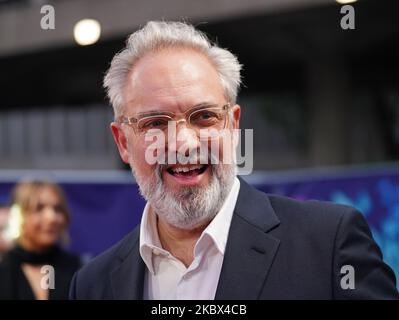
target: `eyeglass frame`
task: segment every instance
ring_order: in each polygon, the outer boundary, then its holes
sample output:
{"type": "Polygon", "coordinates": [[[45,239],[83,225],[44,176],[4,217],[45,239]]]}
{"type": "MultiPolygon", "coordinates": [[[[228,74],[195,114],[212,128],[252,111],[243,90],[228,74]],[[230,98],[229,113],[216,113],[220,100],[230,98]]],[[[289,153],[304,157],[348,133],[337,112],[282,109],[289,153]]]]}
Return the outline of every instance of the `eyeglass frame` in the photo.
{"type": "MultiPolygon", "coordinates": [[[[225,116],[230,111],[233,106],[229,102],[219,107],[218,108],[218,104],[215,104],[204,107],[199,105],[200,106],[195,106],[181,113],[176,113],[168,111],[161,112],[157,111],[152,111],[140,113],[134,116],[127,117],[125,116],[121,116],[115,121],[120,124],[125,124],[131,126],[136,134],[143,135],[138,132],[137,123],[141,120],[147,118],[159,116],[168,116],[171,120],[168,121],[176,121],[176,123],[181,123],[179,122],[184,121],[190,125],[190,121],[189,121],[191,114],[200,110],[215,109],[219,109],[225,112],[223,115],[225,116]],[[177,121],[176,119],[179,115],[179,119],[177,121]]],[[[228,121],[228,118],[223,121],[225,121],[224,126],[221,130],[225,129],[228,121]]]]}

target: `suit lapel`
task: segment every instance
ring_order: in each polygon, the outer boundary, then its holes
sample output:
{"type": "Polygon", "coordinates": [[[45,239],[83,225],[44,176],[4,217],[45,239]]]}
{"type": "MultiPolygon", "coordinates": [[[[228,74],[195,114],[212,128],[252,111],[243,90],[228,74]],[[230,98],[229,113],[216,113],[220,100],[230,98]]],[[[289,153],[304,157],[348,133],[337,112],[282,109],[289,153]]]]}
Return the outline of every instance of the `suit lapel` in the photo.
{"type": "Polygon", "coordinates": [[[275,214],[267,196],[263,193],[251,187],[240,178],[240,191],[231,224],[222,268],[215,299],[249,299],[253,300],[258,298],[265,284],[268,273],[271,267],[276,253],[277,253],[280,241],[267,232],[278,226],[280,222],[275,214]]]}
{"type": "Polygon", "coordinates": [[[139,227],[137,227],[135,231],[125,240],[125,246],[121,248],[119,255],[119,263],[113,270],[111,273],[111,283],[113,298],[119,300],[139,300],[143,299],[144,276],[145,272],[145,266],[139,252],[139,227]]]}
{"type": "MultiPolygon", "coordinates": [[[[216,293],[215,299],[258,299],[265,284],[267,276],[281,241],[267,233],[277,227],[280,223],[269,201],[267,195],[253,188],[240,178],[240,189],[229,232],[222,269],[216,293]]],[[[126,239],[118,254],[118,260],[115,267],[110,275],[113,298],[122,300],[135,299],[143,299],[145,265],[139,253],[139,235],[140,227],[138,226],[126,239]]]]}

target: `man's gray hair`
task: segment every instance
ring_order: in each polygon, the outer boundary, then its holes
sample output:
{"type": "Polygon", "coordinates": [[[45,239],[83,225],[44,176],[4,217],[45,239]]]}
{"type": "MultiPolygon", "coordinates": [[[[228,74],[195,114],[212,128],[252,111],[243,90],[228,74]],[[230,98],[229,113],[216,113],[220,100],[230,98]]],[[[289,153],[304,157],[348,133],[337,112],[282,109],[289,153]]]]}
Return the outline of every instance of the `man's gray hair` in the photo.
{"type": "Polygon", "coordinates": [[[221,48],[209,40],[205,34],[199,31],[189,24],[182,22],[154,21],[150,21],[142,28],[130,35],[127,41],[126,46],[123,50],[114,56],[109,69],[106,73],[103,84],[107,92],[108,97],[114,109],[115,117],[122,114],[124,105],[123,100],[123,91],[127,77],[136,62],[147,53],[156,51],[164,48],[177,47],[190,48],[199,52],[205,55],[215,67],[219,75],[222,86],[225,92],[225,97],[230,103],[235,104],[239,87],[241,83],[241,66],[236,56],[229,51],[221,48]]]}

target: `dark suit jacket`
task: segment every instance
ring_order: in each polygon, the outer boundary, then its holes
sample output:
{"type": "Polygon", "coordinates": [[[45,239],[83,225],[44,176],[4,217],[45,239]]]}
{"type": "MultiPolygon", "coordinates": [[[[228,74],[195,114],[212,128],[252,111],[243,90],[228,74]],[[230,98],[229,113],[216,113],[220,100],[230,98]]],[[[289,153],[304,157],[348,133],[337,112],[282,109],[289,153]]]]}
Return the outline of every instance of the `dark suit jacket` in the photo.
{"type": "MultiPolygon", "coordinates": [[[[362,215],[350,207],[317,201],[302,202],[283,197],[268,195],[255,189],[240,179],[241,186],[230,229],[222,268],[215,299],[398,299],[395,276],[391,269],[383,262],[380,250],[372,238],[368,225],[362,215]],[[355,272],[355,289],[341,289],[341,279],[348,273],[340,274],[343,265],[352,265],[355,272]]],[[[70,299],[142,299],[145,269],[145,265],[139,253],[139,236],[140,230],[138,226],[120,242],[93,260],[75,274],[71,284],[70,299]]]]}

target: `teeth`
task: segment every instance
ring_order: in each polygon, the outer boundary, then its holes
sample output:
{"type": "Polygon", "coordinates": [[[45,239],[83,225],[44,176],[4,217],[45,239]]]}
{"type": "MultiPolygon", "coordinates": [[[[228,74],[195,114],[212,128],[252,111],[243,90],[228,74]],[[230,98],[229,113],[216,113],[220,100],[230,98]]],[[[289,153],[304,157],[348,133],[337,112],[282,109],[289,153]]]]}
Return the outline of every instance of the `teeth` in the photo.
{"type": "Polygon", "coordinates": [[[187,172],[198,169],[200,169],[203,167],[200,165],[192,165],[194,166],[186,167],[174,167],[172,170],[174,173],[187,172]]]}

